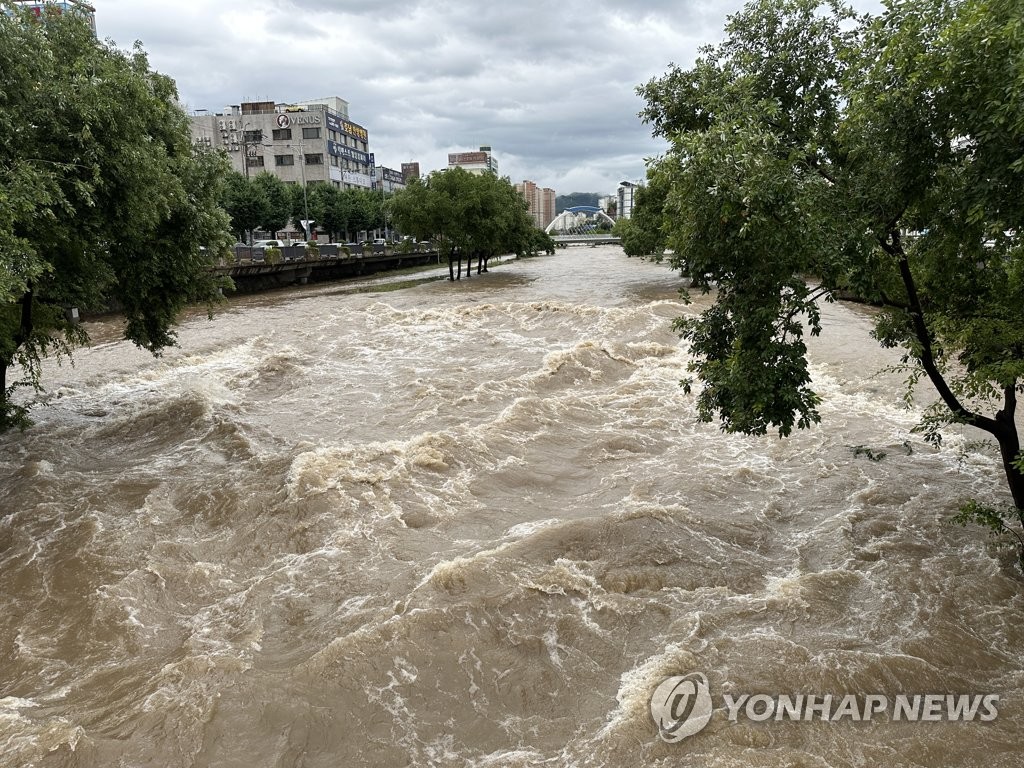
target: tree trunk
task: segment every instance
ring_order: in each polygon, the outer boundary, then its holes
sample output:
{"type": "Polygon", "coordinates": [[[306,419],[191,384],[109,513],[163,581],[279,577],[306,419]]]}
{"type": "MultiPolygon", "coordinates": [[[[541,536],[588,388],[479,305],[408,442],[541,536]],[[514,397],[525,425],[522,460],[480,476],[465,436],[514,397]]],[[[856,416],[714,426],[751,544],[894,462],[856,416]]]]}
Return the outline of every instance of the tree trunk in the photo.
{"type": "Polygon", "coordinates": [[[454,253],[449,252],[448,256],[449,276],[449,280],[455,282],[455,277],[453,265],[453,259],[454,253]]]}
{"type": "Polygon", "coordinates": [[[995,415],[995,421],[999,428],[993,433],[998,442],[1009,488],[1015,505],[1019,511],[1024,525],[1024,473],[1014,464],[1020,457],[1020,441],[1015,422],[1016,400],[1016,380],[1009,386],[1004,388],[1004,407],[995,415]]]}
{"type": "Polygon", "coordinates": [[[1016,400],[1016,379],[1004,388],[1004,406],[991,418],[972,411],[961,403],[946,381],[935,359],[932,340],[907,256],[902,247],[898,230],[890,233],[889,239],[880,241],[883,249],[896,258],[902,281],[907,292],[908,306],[913,332],[921,346],[919,361],[928,378],[944,403],[959,421],[989,433],[997,440],[1011,496],[1024,526],[1024,475],[1014,464],[1020,457],[1020,442],[1015,422],[1016,400]]]}
{"type": "Polygon", "coordinates": [[[1019,446],[1014,445],[1010,451],[1000,440],[1000,448],[1003,460],[1004,468],[1012,497],[1023,526],[1024,524],[1024,473],[1013,463],[1019,456],[1019,446]]]}

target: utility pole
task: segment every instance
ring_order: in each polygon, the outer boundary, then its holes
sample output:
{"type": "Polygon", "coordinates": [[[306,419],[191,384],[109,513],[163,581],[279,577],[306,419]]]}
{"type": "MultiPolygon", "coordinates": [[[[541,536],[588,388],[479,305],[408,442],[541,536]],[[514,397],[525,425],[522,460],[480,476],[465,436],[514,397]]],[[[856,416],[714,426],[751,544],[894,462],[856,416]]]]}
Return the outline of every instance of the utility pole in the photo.
{"type": "MultiPolygon", "coordinates": [[[[250,145],[247,135],[246,127],[253,125],[248,122],[244,123],[241,131],[242,135],[243,167],[244,175],[247,180],[250,178],[249,163],[249,157],[248,148],[250,145]]],[[[262,144],[262,130],[259,130],[253,146],[262,144]]]]}

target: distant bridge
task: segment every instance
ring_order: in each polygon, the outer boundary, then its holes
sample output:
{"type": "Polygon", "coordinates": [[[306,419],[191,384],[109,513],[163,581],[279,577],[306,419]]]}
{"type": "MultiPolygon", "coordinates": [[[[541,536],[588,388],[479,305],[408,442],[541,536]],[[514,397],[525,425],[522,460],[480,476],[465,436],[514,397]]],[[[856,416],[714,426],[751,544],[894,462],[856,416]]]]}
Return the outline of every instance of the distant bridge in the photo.
{"type": "Polygon", "coordinates": [[[594,246],[604,244],[621,244],[621,238],[617,236],[597,234],[593,235],[575,235],[568,234],[564,235],[553,235],[552,238],[556,244],[569,245],[590,245],[594,246]]]}
{"type": "Polygon", "coordinates": [[[548,225],[545,230],[558,245],[583,244],[595,246],[599,244],[620,244],[620,238],[612,235],[609,231],[615,222],[607,213],[595,206],[581,205],[567,208],[548,225]]]}

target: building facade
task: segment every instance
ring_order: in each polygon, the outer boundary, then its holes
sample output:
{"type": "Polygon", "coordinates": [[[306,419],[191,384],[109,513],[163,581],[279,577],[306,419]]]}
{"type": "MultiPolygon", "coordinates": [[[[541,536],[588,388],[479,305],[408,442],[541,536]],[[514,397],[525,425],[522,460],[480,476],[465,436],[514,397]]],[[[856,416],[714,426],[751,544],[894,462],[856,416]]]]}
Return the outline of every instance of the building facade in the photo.
{"type": "Polygon", "coordinates": [[[618,189],[617,198],[617,206],[616,219],[631,219],[634,206],[635,197],[637,192],[641,185],[635,182],[621,181],[618,189]]]}
{"type": "Polygon", "coordinates": [[[192,138],[195,144],[224,150],[237,170],[249,177],[266,170],[287,183],[309,185],[327,183],[342,189],[359,188],[374,189],[376,173],[373,155],[369,151],[369,137],[367,129],[349,119],[347,102],[337,97],[294,103],[248,102],[226,108],[222,114],[194,114],[191,119],[192,138]]]}
{"type": "Polygon", "coordinates": [[[491,146],[480,146],[479,151],[470,152],[448,153],[448,169],[459,167],[473,173],[491,172],[498,176],[498,160],[493,156],[491,146]]]}
{"type": "Polygon", "coordinates": [[[540,188],[533,181],[525,180],[520,184],[516,184],[515,187],[527,202],[528,210],[534,221],[535,226],[541,229],[545,229],[555,217],[556,203],[556,195],[554,190],[549,188],[540,188]]]}
{"type": "Polygon", "coordinates": [[[419,179],[421,174],[420,171],[420,166],[418,162],[401,163],[401,170],[404,183],[407,184],[414,179],[419,179]]]}
{"type": "Polygon", "coordinates": [[[386,195],[405,188],[406,184],[404,174],[400,171],[380,166],[375,166],[375,188],[386,195]]]}

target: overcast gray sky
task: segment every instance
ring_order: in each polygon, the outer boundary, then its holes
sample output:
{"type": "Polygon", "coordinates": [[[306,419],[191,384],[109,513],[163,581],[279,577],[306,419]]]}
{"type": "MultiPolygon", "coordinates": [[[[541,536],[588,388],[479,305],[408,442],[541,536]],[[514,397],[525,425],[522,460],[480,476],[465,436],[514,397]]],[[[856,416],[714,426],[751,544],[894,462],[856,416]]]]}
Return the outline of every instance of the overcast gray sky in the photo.
{"type": "Polygon", "coordinates": [[[633,4],[603,0],[547,2],[532,0],[182,0],[163,2],[130,0],[95,0],[97,33],[125,49],[140,40],[154,68],[174,78],[186,108],[222,111],[226,106],[256,100],[287,102],[337,95],[349,102],[350,118],[367,128],[378,164],[398,169],[402,162],[418,161],[424,173],[446,167],[447,153],[492,145],[502,174],[517,182],[527,178],[560,194],[578,191],[613,194],[619,181],[644,178],[644,159],[661,153],[663,146],[636,117],[642,106],[634,87],[664,72],[670,62],[690,65],[700,44],[720,39],[726,15],[739,10],[743,0],[638,0],[633,4]]]}

